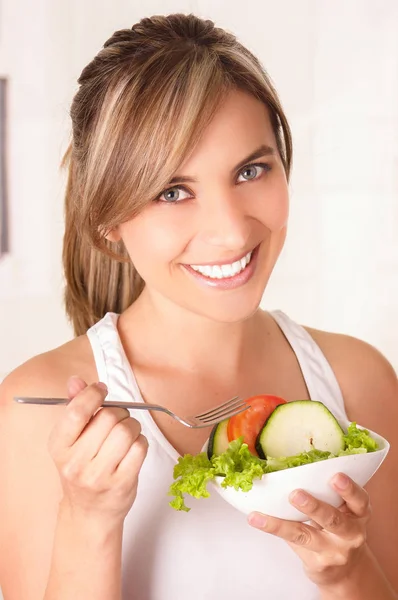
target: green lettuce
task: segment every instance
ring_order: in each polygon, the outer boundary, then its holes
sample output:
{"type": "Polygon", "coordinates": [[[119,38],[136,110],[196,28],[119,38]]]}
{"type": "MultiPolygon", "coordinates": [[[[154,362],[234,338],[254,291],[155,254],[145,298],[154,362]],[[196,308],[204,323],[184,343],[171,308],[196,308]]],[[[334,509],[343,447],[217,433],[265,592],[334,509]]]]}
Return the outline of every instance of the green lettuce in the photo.
{"type": "Polygon", "coordinates": [[[219,456],[213,456],[210,460],[204,452],[194,456],[187,454],[180,458],[174,468],[173,476],[176,481],[170,486],[169,494],[175,497],[169,504],[173,509],[187,511],[191,509],[184,504],[184,493],[196,498],[204,498],[210,495],[207,489],[207,483],[217,476],[224,476],[221,486],[225,487],[232,486],[237,490],[248,491],[252,488],[254,478],[260,479],[266,471],[266,461],[252,455],[242,437],[231,442],[227,450],[219,456]]]}
{"type": "Polygon", "coordinates": [[[355,422],[352,422],[348,427],[347,433],[344,437],[345,444],[346,446],[346,450],[351,450],[351,453],[355,453],[354,450],[359,449],[362,451],[372,452],[378,449],[378,445],[376,441],[371,437],[369,431],[365,429],[362,430],[358,428],[355,422]]]}
{"type": "Polygon", "coordinates": [[[357,429],[356,423],[351,423],[344,438],[345,448],[336,455],[329,452],[315,449],[293,456],[285,457],[269,457],[262,459],[251,454],[242,437],[231,442],[225,452],[219,455],[214,455],[210,460],[205,452],[195,455],[187,454],[180,458],[174,468],[173,476],[175,481],[170,486],[169,495],[174,496],[173,500],[168,504],[174,509],[187,512],[191,509],[185,505],[184,494],[197,498],[206,498],[210,496],[207,487],[208,482],[219,476],[224,478],[221,484],[222,487],[232,487],[236,490],[248,491],[252,488],[254,479],[260,479],[264,474],[351,454],[357,454],[376,451],[378,447],[377,443],[370,435],[368,430],[357,429]]]}
{"type": "Polygon", "coordinates": [[[237,490],[248,491],[252,488],[253,480],[261,478],[266,471],[267,467],[267,461],[261,459],[250,453],[247,444],[243,443],[243,437],[231,442],[227,450],[220,455],[212,457],[211,461],[214,466],[215,474],[219,476],[224,476],[223,482],[221,483],[222,487],[233,487],[237,490]]]}
{"type": "Polygon", "coordinates": [[[269,473],[294,467],[300,466],[327,459],[331,457],[331,453],[314,449],[294,456],[277,458],[271,457],[267,457],[267,468],[266,472],[269,473]]]}
{"type": "Polygon", "coordinates": [[[190,509],[185,505],[183,493],[188,494],[196,498],[206,498],[210,495],[207,489],[207,484],[215,475],[215,469],[205,453],[204,452],[197,455],[186,454],[178,459],[178,463],[175,465],[173,476],[176,481],[170,486],[169,494],[176,497],[169,503],[171,507],[177,510],[189,511],[190,509]]]}

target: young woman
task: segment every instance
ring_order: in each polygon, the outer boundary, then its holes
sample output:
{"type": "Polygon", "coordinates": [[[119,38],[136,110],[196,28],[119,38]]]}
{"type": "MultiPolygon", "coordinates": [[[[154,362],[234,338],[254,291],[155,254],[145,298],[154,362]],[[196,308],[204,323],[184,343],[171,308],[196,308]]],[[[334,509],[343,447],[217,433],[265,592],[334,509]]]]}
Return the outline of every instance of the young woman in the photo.
{"type": "Polygon", "coordinates": [[[73,137],[66,159],[70,170],[66,196],[66,226],[63,255],[66,278],[66,308],[76,331],[76,339],[20,365],[1,385],[1,583],[6,600],[197,600],[201,599],[392,600],[398,587],[397,569],[398,507],[398,401],[397,378],[391,366],[373,347],[353,338],[300,327],[281,312],[269,313],[258,308],[266,286],[284,243],[288,217],[288,183],[292,151],[289,127],[276,93],[258,60],[230,34],[190,14],[144,19],[131,29],[116,32],[81,75],[71,110],[73,137]],[[236,394],[246,398],[263,392],[291,400],[307,398],[323,401],[337,417],[353,419],[390,439],[391,454],[365,491],[342,474],[331,483],[346,503],[340,511],[298,491],[291,499],[308,517],[309,523],[301,524],[255,514],[246,519],[214,493],[188,514],[171,510],[167,493],[179,454],[199,452],[209,435],[209,429],[190,430],[163,414],[97,407],[105,400],[157,402],[180,414],[197,414],[236,394]],[[13,396],[66,396],[72,400],[67,407],[22,406],[13,402],[13,396]]]}

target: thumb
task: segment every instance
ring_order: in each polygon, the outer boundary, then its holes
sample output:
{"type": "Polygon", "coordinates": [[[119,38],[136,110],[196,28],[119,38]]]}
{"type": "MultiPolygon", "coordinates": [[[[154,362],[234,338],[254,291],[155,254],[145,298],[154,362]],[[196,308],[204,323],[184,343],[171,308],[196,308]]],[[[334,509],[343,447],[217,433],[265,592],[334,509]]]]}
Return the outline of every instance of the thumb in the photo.
{"type": "Polygon", "coordinates": [[[71,400],[79,393],[84,389],[88,386],[87,385],[85,381],[81,378],[77,376],[73,376],[68,379],[67,384],[67,390],[68,398],[71,400]]]}

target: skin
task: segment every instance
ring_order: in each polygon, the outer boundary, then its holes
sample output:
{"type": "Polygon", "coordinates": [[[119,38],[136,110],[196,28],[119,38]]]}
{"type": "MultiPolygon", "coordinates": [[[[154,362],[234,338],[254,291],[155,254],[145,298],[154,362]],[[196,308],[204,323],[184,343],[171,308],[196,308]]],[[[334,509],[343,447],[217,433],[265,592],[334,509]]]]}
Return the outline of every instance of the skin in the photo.
{"type": "MultiPolygon", "coordinates": [[[[280,157],[276,153],[258,158],[268,168],[233,171],[233,167],[262,144],[277,148],[265,107],[242,92],[234,92],[221,107],[190,158],[180,169],[178,175],[195,176],[196,182],[185,184],[179,202],[168,204],[165,197],[175,199],[175,190],[145,208],[139,216],[111,231],[110,240],[122,239],[147,286],[138,300],[119,317],[119,333],[145,400],[165,405],[176,412],[196,414],[235,394],[247,397],[266,391],[289,401],[309,395],[293,352],[270,315],[257,308],[284,243],[288,213],[288,186],[280,157]],[[202,286],[183,265],[233,260],[260,244],[255,276],[241,288],[226,291],[202,286]]],[[[0,538],[9,550],[0,567],[0,574],[6,600],[62,600],[70,597],[120,600],[121,538],[124,517],[134,502],[139,472],[146,455],[146,444],[137,422],[121,409],[98,409],[107,392],[96,385],[97,375],[87,336],[82,336],[54,350],[34,358],[14,371],[0,387],[0,430],[1,455],[6,458],[0,472],[2,489],[11,490],[0,498],[1,523],[0,538]],[[67,408],[19,406],[12,402],[13,395],[62,396],[68,392],[71,401],[67,408]]],[[[338,490],[346,504],[339,511],[310,497],[301,509],[312,521],[311,525],[288,522],[258,514],[249,516],[249,524],[284,539],[301,558],[309,578],[318,584],[322,599],[340,598],[346,600],[390,600],[395,597],[392,587],[398,589],[397,556],[398,521],[395,517],[398,495],[394,481],[398,474],[397,436],[398,408],[397,378],[389,362],[372,347],[353,338],[308,329],[330,362],[342,389],[349,418],[379,432],[391,442],[391,452],[365,491],[349,480],[347,486],[338,490]]],[[[152,414],[162,432],[180,453],[198,453],[210,432],[205,430],[190,431],[163,414],[152,414]]]]}

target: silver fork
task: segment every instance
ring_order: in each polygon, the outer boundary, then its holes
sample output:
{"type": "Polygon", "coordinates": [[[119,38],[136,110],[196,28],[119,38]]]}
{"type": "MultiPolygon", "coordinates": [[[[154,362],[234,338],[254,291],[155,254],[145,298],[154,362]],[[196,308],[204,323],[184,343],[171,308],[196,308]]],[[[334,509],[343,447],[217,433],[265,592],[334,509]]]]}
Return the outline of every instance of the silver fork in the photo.
{"type": "MultiPolygon", "coordinates": [[[[164,412],[172,417],[184,425],[191,428],[202,428],[214,425],[228,418],[247,410],[250,406],[237,396],[215,407],[210,410],[195,416],[179,416],[165,407],[159,405],[136,402],[123,402],[105,401],[100,407],[111,407],[158,411],[164,412]]],[[[25,397],[15,397],[14,400],[19,403],[26,404],[49,405],[63,405],[68,404],[71,400],[64,398],[47,398],[25,397]]]]}

